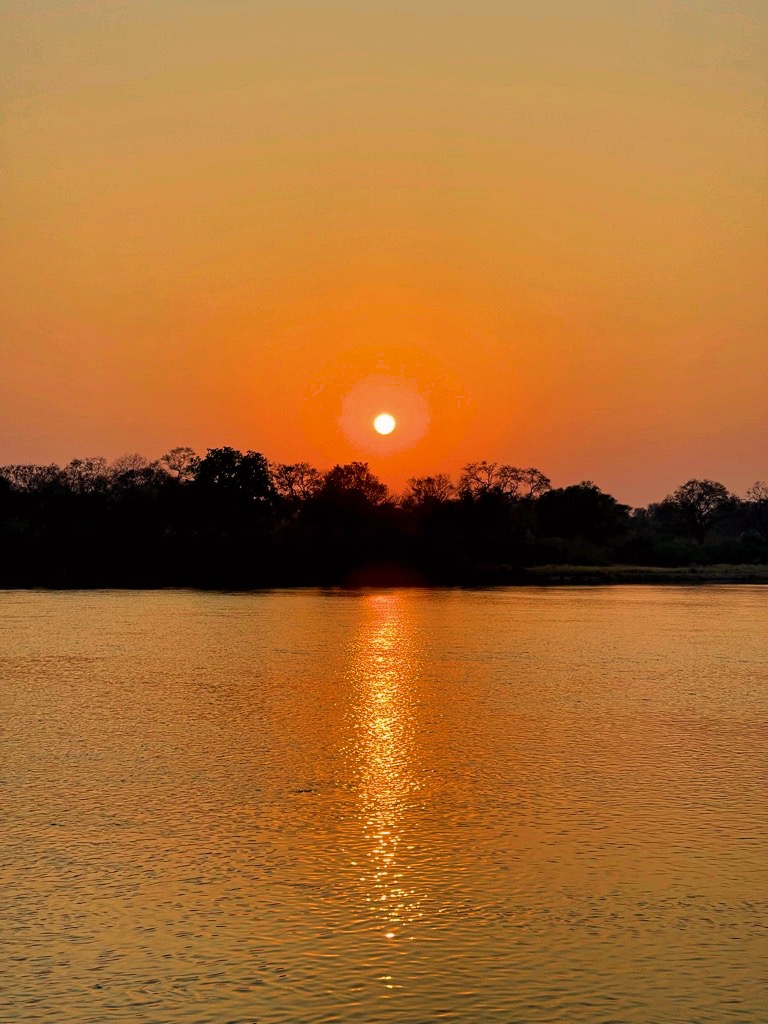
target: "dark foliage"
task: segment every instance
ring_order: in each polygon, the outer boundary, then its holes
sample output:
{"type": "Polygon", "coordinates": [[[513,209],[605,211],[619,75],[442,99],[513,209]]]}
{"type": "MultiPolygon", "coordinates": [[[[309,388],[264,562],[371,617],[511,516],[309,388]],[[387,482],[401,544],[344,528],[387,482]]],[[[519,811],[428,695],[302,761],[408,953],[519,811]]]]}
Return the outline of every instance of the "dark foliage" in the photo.
{"type": "Polygon", "coordinates": [[[75,459],[65,467],[18,465],[0,468],[0,586],[197,586],[242,587],[313,584],[450,583],[512,582],[529,567],[554,564],[598,566],[620,562],[652,567],[768,562],[768,486],[758,481],[740,501],[723,486],[708,480],[690,480],[658,504],[632,511],[589,481],[556,490],[540,471],[484,462],[468,463],[455,486],[446,474],[411,479],[402,497],[393,496],[364,462],[339,465],[324,473],[305,463],[271,465],[261,453],[227,448],[210,449],[203,458],[180,446],[153,463],[135,454],[109,464],[102,458],[75,459]]]}
{"type": "Polygon", "coordinates": [[[579,537],[594,543],[609,541],[626,532],[629,524],[629,507],[618,503],[615,498],[602,492],[592,481],[585,481],[579,484],[548,491],[541,496],[537,503],[537,518],[540,535],[544,537],[574,538],[579,537]]]}

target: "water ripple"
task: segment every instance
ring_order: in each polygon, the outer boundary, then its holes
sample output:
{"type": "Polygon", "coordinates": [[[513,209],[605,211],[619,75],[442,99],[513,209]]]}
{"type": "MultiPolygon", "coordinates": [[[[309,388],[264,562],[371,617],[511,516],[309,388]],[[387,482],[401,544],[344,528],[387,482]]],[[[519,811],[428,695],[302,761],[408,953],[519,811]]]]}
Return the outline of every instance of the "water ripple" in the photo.
{"type": "Polygon", "coordinates": [[[768,957],[765,782],[768,697],[764,626],[768,592],[757,587],[625,588],[582,590],[307,592],[234,595],[185,592],[0,594],[0,708],[2,715],[0,894],[0,1022],[70,1024],[319,1024],[323,1022],[430,1021],[610,1024],[762,1022],[768,957]]]}

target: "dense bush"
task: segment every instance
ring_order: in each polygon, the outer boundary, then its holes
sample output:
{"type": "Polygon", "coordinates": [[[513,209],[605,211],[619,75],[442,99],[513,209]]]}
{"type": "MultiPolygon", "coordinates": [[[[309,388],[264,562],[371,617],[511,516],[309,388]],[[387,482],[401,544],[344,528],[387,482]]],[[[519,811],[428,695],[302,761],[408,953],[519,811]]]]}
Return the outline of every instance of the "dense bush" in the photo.
{"type": "Polygon", "coordinates": [[[147,586],[170,585],[253,586],[382,582],[484,582],[511,579],[525,567],[554,564],[598,566],[617,563],[664,567],[768,562],[768,487],[758,482],[741,501],[716,482],[690,480],[658,504],[632,511],[589,481],[554,490],[541,471],[483,462],[467,464],[456,485],[444,474],[410,480],[404,495],[394,496],[365,463],[355,462],[322,473],[307,464],[271,464],[259,452],[212,448],[202,459],[189,448],[177,448],[156,462],[128,455],[109,465],[103,458],[77,459],[64,467],[20,465],[0,468],[0,586],[147,586]]]}

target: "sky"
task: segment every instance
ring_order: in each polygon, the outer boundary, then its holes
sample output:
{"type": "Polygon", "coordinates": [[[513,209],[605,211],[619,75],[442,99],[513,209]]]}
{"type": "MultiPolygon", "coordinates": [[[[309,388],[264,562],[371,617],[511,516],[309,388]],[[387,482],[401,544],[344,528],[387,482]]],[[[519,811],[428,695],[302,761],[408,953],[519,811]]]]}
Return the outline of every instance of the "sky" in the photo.
{"type": "Polygon", "coordinates": [[[691,476],[717,478],[738,493],[768,472],[768,7],[760,0],[471,0],[367,0],[350,3],[226,0],[0,0],[0,161],[0,462],[65,462],[74,457],[140,452],[155,459],[173,446],[254,448],[277,462],[309,461],[321,468],[360,458],[396,489],[411,475],[456,471],[467,461],[483,459],[542,469],[559,486],[589,478],[630,505],[657,500],[691,476]],[[399,421],[389,439],[376,436],[371,420],[385,410],[399,421]]]}

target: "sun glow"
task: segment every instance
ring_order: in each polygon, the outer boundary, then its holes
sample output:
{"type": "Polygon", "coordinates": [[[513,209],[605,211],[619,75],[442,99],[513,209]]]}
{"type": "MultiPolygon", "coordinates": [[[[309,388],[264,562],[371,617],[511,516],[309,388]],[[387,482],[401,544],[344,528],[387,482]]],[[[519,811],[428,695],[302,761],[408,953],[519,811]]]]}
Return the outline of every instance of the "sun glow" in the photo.
{"type": "Polygon", "coordinates": [[[396,420],[390,413],[381,413],[375,417],[373,424],[374,428],[380,435],[388,435],[392,433],[396,426],[396,420]]]}

